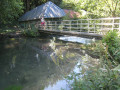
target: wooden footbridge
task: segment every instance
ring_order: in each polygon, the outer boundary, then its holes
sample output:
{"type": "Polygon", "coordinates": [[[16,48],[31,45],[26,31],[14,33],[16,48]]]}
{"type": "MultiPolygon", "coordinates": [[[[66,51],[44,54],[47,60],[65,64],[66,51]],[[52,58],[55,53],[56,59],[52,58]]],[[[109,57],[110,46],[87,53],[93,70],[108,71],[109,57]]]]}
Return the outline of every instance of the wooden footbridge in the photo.
{"type": "Polygon", "coordinates": [[[59,35],[68,35],[75,36],[86,37],[91,38],[89,37],[101,38],[104,36],[99,34],[93,33],[83,32],[71,31],[67,31],[53,30],[43,30],[39,29],[40,34],[41,33],[45,33],[59,35]]]}
{"type": "Polygon", "coordinates": [[[46,23],[44,29],[42,28],[41,30],[41,27],[40,22],[37,22],[36,27],[38,28],[39,32],[49,33],[56,34],[72,35],[83,36],[99,37],[103,37],[106,33],[107,32],[110,30],[116,30],[120,31],[120,17],[116,17],[118,18],[108,18],[92,19],[83,19],[71,20],[67,20],[51,21],[46,21],[46,23]]]}

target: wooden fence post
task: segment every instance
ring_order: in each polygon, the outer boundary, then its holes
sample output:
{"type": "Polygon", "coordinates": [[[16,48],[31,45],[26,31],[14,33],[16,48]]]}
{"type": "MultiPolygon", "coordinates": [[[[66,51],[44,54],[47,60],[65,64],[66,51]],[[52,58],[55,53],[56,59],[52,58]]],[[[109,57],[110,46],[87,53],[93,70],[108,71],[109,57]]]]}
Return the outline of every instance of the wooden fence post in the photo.
{"type": "Polygon", "coordinates": [[[82,30],[81,31],[82,27],[82,19],[79,21],[81,21],[80,26],[80,33],[82,30]]]}
{"type": "Polygon", "coordinates": [[[103,33],[102,30],[103,32],[103,20],[101,20],[101,27],[100,32],[103,33]]]}
{"type": "Polygon", "coordinates": [[[95,20],[93,21],[94,29],[94,34],[95,32],[95,20]]]}
{"type": "Polygon", "coordinates": [[[55,22],[55,30],[57,30],[56,21],[55,22]]]}
{"type": "Polygon", "coordinates": [[[63,22],[62,20],[61,27],[62,27],[61,29],[63,32],[63,22]]]}
{"type": "Polygon", "coordinates": [[[71,27],[72,21],[70,19],[70,30],[71,32],[71,27]]]}
{"type": "Polygon", "coordinates": [[[48,21],[45,21],[45,29],[48,30],[48,21]]]}
{"type": "Polygon", "coordinates": [[[119,33],[120,31],[120,18],[119,20],[119,33]]]}
{"type": "Polygon", "coordinates": [[[77,21],[77,32],[79,28],[78,25],[78,19],[77,21]]]}
{"type": "Polygon", "coordinates": [[[112,26],[112,32],[114,29],[114,19],[113,17],[112,26]]]}
{"type": "Polygon", "coordinates": [[[89,18],[88,21],[88,34],[90,32],[89,29],[89,18]]]}

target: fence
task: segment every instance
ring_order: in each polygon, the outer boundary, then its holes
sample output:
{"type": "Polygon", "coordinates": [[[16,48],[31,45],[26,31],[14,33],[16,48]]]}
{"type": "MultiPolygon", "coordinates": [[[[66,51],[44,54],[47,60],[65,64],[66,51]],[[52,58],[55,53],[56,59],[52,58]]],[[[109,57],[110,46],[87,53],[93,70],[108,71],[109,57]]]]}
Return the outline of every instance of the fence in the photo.
{"type": "MultiPolygon", "coordinates": [[[[83,19],[73,20],[69,20],[53,21],[46,21],[45,29],[48,30],[55,30],[68,31],[83,32],[94,33],[103,34],[110,30],[119,30],[120,32],[120,17],[116,18],[108,18],[92,19],[83,19]]],[[[39,28],[41,27],[40,22],[37,24],[38,29],[39,28]]]]}
{"type": "Polygon", "coordinates": [[[46,26],[45,26],[47,30],[55,30],[70,31],[84,32],[93,33],[97,33],[102,34],[110,30],[119,30],[120,32],[120,18],[102,18],[98,19],[84,19],[74,20],[70,20],[54,21],[48,21],[46,22],[46,26]]]}

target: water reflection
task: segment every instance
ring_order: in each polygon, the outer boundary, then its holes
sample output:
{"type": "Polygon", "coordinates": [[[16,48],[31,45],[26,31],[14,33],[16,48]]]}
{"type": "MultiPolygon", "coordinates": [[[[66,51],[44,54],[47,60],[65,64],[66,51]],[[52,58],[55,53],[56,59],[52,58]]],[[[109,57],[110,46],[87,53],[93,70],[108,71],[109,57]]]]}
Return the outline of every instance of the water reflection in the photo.
{"type": "Polygon", "coordinates": [[[77,49],[77,44],[68,43],[64,43],[61,41],[54,39],[56,38],[50,39],[46,38],[38,39],[40,38],[28,39],[21,38],[19,39],[15,39],[11,41],[10,39],[2,41],[0,41],[0,86],[0,90],[2,90],[7,87],[11,85],[19,85],[23,86],[23,90],[61,90],[61,88],[68,90],[70,89],[69,86],[64,78],[65,76],[69,75],[72,71],[76,71],[77,70],[76,65],[78,66],[77,63],[85,62],[81,65],[85,66],[86,62],[91,65],[90,62],[93,62],[89,59],[91,58],[93,60],[91,56],[86,57],[86,52],[80,49],[77,49]],[[87,58],[88,61],[85,61],[83,57],[87,58]],[[6,48],[6,44],[8,47],[10,48],[6,48]],[[11,46],[12,44],[12,48],[11,46]]]}

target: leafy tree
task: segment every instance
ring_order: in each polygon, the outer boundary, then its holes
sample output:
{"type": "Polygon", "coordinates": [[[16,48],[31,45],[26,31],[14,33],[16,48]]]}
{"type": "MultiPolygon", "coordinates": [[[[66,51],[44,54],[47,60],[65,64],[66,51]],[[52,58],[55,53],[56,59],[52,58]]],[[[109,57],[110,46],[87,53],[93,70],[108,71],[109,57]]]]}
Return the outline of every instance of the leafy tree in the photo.
{"type": "Polygon", "coordinates": [[[89,16],[92,16],[92,18],[96,18],[97,17],[95,16],[104,17],[116,17],[120,16],[119,11],[120,13],[120,1],[118,0],[63,0],[62,4],[61,5],[62,8],[71,9],[75,10],[76,11],[81,12],[81,10],[83,10],[87,11],[89,16]],[[93,17],[94,15],[95,17],[93,17]]]}
{"type": "Polygon", "coordinates": [[[118,15],[120,11],[120,1],[118,0],[102,0],[100,1],[104,1],[106,5],[107,10],[108,8],[108,12],[111,16],[115,17],[118,16],[118,15]]]}
{"type": "Polygon", "coordinates": [[[1,12],[0,17],[0,24],[9,24],[13,22],[11,21],[14,21],[18,16],[19,18],[19,16],[22,12],[23,6],[23,2],[22,4],[21,0],[0,0],[0,14],[1,12]]]}
{"type": "Polygon", "coordinates": [[[32,9],[33,8],[34,8],[48,1],[46,0],[22,0],[24,8],[24,12],[26,12],[32,9]]]}
{"type": "Polygon", "coordinates": [[[57,5],[58,5],[63,1],[61,0],[22,0],[24,7],[24,12],[26,12],[38,6],[47,2],[47,1],[51,1],[57,5]]]}

